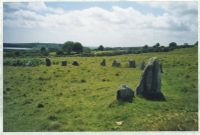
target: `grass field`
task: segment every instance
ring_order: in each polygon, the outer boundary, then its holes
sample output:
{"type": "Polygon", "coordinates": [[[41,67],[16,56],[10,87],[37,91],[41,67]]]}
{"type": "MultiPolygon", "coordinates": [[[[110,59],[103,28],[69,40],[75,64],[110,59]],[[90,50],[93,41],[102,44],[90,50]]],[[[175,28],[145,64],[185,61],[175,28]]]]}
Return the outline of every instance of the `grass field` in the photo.
{"type": "MultiPolygon", "coordinates": [[[[3,92],[4,104],[3,125],[4,131],[146,131],[169,130],[198,130],[198,58],[197,53],[198,47],[193,48],[177,49],[170,52],[151,53],[102,57],[53,57],[51,61],[58,61],[67,60],[70,64],[64,68],[60,64],[49,67],[42,65],[34,67],[24,67],[4,66],[4,79],[3,92]],[[116,91],[120,85],[125,84],[131,87],[134,91],[139,83],[142,70],[140,70],[139,65],[142,60],[146,61],[153,56],[157,56],[163,64],[162,84],[161,89],[166,98],[166,101],[151,101],[137,96],[132,103],[120,103],[116,102],[116,91]],[[112,60],[119,59],[122,65],[121,68],[111,67],[112,60]],[[137,68],[128,68],[127,66],[130,59],[136,60],[137,68]],[[107,61],[107,67],[101,67],[100,63],[104,57],[107,61]],[[80,64],[80,66],[72,66],[71,62],[76,59],[80,64]],[[122,121],[122,124],[115,123],[122,121]]],[[[4,58],[4,60],[12,60],[9,58],[4,58]]],[[[35,58],[25,58],[30,60],[35,58]]],[[[45,60],[44,58],[36,58],[45,60]]]]}

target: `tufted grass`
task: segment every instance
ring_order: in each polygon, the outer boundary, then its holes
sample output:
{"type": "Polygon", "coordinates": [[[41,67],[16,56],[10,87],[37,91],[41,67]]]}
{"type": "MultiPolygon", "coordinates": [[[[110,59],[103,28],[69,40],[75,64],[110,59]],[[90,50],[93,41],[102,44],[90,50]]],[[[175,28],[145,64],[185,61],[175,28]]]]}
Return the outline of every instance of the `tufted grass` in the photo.
{"type": "MultiPolygon", "coordinates": [[[[175,131],[198,130],[198,64],[197,47],[193,48],[179,49],[169,52],[151,53],[103,57],[53,57],[52,60],[60,62],[63,60],[67,60],[69,64],[65,67],[60,64],[49,67],[42,65],[34,67],[24,67],[4,66],[3,99],[4,97],[3,108],[3,125],[4,131],[90,131],[164,131],[169,130],[175,131]],[[139,83],[142,71],[139,68],[139,64],[142,60],[146,61],[153,56],[157,56],[163,64],[162,85],[162,91],[166,97],[166,101],[152,101],[137,97],[134,99],[133,103],[120,103],[116,102],[116,91],[120,85],[125,84],[131,87],[134,91],[139,83]],[[122,67],[118,68],[111,67],[112,60],[117,59],[121,61],[122,67]],[[135,59],[138,68],[127,68],[128,60],[135,59]],[[108,66],[101,68],[100,63],[104,57],[108,66]],[[72,60],[77,60],[81,66],[71,66],[72,60]],[[119,121],[124,121],[120,126],[115,123],[119,121]]],[[[26,58],[32,60],[36,58],[26,58]]],[[[3,60],[9,60],[7,57],[3,60]]],[[[42,58],[37,58],[42,60],[42,58]]]]}

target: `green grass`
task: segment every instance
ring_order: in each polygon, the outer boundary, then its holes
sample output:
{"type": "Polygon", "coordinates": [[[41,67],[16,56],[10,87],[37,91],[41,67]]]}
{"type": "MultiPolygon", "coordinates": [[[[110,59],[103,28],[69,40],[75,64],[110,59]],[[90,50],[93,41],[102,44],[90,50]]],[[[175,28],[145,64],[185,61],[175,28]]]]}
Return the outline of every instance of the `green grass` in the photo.
{"type": "MultiPolygon", "coordinates": [[[[171,52],[159,53],[151,53],[103,57],[53,57],[52,61],[58,61],[67,60],[70,64],[73,60],[77,60],[81,66],[72,66],[71,64],[66,67],[55,65],[48,67],[44,65],[33,67],[24,67],[4,66],[4,103],[4,115],[4,119],[3,123],[4,131],[132,131],[183,130],[198,130],[198,63],[197,48],[178,49],[171,52]],[[137,97],[134,99],[133,103],[120,103],[116,102],[116,92],[119,86],[123,84],[129,85],[134,91],[139,83],[142,71],[139,68],[139,64],[142,60],[146,61],[153,56],[157,56],[163,64],[162,85],[161,89],[166,98],[166,101],[152,101],[137,97]],[[138,66],[136,69],[127,68],[128,60],[133,58],[138,66]],[[115,59],[121,60],[122,67],[118,68],[111,67],[112,61],[115,59]],[[107,61],[107,67],[101,67],[100,63],[104,57],[107,61]],[[117,121],[123,121],[123,125],[116,125],[117,121]]],[[[9,58],[4,58],[4,60],[9,60],[9,58]]],[[[26,58],[31,60],[36,58],[26,58]]]]}

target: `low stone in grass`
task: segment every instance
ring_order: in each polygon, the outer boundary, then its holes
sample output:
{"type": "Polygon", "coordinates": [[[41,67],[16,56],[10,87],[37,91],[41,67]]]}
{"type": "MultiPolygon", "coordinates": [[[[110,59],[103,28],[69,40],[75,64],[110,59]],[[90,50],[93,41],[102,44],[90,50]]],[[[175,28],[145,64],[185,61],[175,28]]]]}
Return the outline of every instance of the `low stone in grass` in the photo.
{"type": "Polygon", "coordinates": [[[159,60],[155,57],[154,57],[150,59],[143,72],[141,76],[141,80],[140,83],[136,89],[137,95],[140,95],[146,98],[146,99],[157,100],[165,100],[165,98],[161,91],[161,77],[160,64],[159,60]]]}
{"type": "Polygon", "coordinates": [[[121,63],[117,60],[113,60],[112,67],[120,67],[121,65],[121,63]]]}
{"type": "Polygon", "coordinates": [[[129,87],[125,85],[122,85],[117,91],[117,97],[116,97],[118,101],[123,101],[132,102],[133,100],[134,95],[134,91],[129,87]]]}
{"type": "Polygon", "coordinates": [[[51,60],[48,58],[46,58],[46,66],[51,66],[51,60]]]}
{"type": "Polygon", "coordinates": [[[132,68],[136,68],[136,64],[135,60],[129,60],[129,67],[132,68]]]}
{"type": "Polygon", "coordinates": [[[72,64],[72,65],[77,66],[79,66],[79,63],[77,61],[73,61],[72,64]]]}
{"type": "Polygon", "coordinates": [[[63,66],[67,66],[67,61],[62,61],[61,64],[63,66]]]}
{"type": "Polygon", "coordinates": [[[102,66],[106,66],[106,60],[104,58],[100,64],[102,66]]]}

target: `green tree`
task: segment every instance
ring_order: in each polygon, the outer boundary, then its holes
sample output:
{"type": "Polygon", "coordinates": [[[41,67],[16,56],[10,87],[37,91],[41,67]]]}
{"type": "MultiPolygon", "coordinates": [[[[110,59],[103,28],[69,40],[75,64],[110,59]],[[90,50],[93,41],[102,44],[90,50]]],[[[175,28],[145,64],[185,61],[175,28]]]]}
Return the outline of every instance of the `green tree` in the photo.
{"type": "Polygon", "coordinates": [[[68,41],[64,43],[63,48],[62,46],[63,51],[67,52],[67,54],[71,54],[72,49],[74,42],[70,41],[68,41]]]}
{"type": "Polygon", "coordinates": [[[48,52],[45,47],[42,47],[40,50],[42,55],[47,56],[48,56],[48,52]]]}
{"type": "Polygon", "coordinates": [[[97,50],[103,51],[104,49],[103,45],[100,45],[97,50]]]}
{"type": "Polygon", "coordinates": [[[72,47],[72,50],[77,53],[79,53],[83,52],[83,47],[81,43],[77,42],[75,42],[72,47]]]}
{"type": "Polygon", "coordinates": [[[81,43],[77,42],[68,41],[64,43],[63,47],[63,51],[67,52],[67,54],[71,54],[72,51],[78,53],[84,52],[83,51],[83,47],[81,43]]]}
{"type": "Polygon", "coordinates": [[[148,45],[144,45],[143,49],[144,47],[144,49],[148,49],[148,45]]]}
{"type": "Polygon", "coordinates": [[[178,47],[177,46],[177,43],[173,42],[172,41],[169,45],[169,47],[174,48],[178,47]]]}
{"type": "Polygon", "coordinates": [[[160,43],[156,43],[153,47],[155,48],[159,48],[160,47],[160,43]]]}

